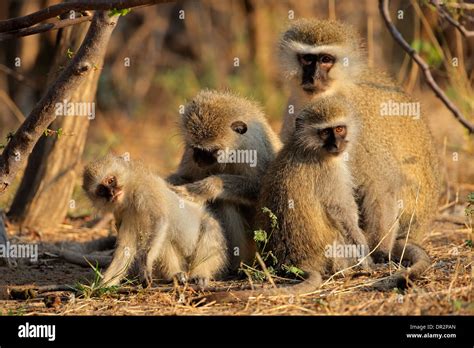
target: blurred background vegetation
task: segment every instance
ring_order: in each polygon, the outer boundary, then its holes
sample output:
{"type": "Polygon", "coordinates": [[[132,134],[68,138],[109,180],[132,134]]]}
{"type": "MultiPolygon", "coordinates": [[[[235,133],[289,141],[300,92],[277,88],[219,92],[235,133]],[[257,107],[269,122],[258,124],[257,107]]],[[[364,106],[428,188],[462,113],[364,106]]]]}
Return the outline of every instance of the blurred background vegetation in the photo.
{"type": "MultiPolygon", "coordinates": [[[[387,70],[402,84],[406,91],[422,101],[427,119],[437,140],[446,187],[444,200],[449,201],[456,195],[472,188],[474,181],[474,150],[473,141],[426,86],[418,68],[392,39],[379,16],[377,0],[352,1],[348,0],[203,0],[178,2],[134,9],[120,20],[110,42],[99,82],[96,101],[96,116],[90,123],[82,161],[73,169],[79,173],[84,163],[108,152],[125,153],[145,161],[159,174],[166,175],[176,168],[182,152],[182,145],[175,124],[179,116],[179,108],[203,88],[231,89],[262,104],[275,130],[279,130],[282,115],[287,102],[288,92],[278,68],[276,56],[276,42],[291,18],[311,17],[339,19],[356,27],[364,39],[370,65],[387,70]]],[[[427,1],[397,0],[391,2],[392,17],[405,38],[429,62],[437,81],[470,120],[474,122],[474,38],[466,39],[450,25],[442,21],[427,1]],[[453,58],[457,58],[458,66],[453,66],[453,58]]],[[[0,42],[0,144],[5,143],[9,133],[15,131],[46,89],[53,56],[57,31],[0,42]],[[21,57],[21,67],[15,66],[15,57],[21,57]]],[[[1,0],[0,5],[0,20],[23,15],[60,2],[56,0],[1,0]]],[[[91,211],[80,190],[80,175],[77,175],[73,198],[78,203],[69,209],[69,216],[81,216],[91,211]]],[[[0,199],[0,208],[8,209],[15,194],[15,185],[0,199]]],[[[463,4],[472,9],[461,12],[471,29],[474,21],[474,4],[463,4]]],[[[459,2],[448,1],[448,8],[459,18],[459,2]]],[[[64,135],[57,142],[66,142],[75,135],[63,128],[64,135]]]]}

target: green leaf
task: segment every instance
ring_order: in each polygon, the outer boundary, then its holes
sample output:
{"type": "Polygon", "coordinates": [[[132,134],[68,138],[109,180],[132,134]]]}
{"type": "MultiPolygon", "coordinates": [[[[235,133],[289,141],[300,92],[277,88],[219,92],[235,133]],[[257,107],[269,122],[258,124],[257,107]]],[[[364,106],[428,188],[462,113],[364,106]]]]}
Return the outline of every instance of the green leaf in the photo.
{"type": "Polygon", "coordinates": [[[424,56],[430,66],[437,67],[442,64],[443,60],[442,53],[438,50],[436,46],[435,46],[429,42],[422,40],[414,40],[410,46],[417,51],[420,55],[424,56]]]}
{"type": "Polygon", "coordinates": [[[119,10],[115,8],[111,9],[108,14],[109,17],[118,16],[124,16],[131,12],[131,8],[125,9],[121,9],[119,10]]]}
{"type": "Polygon", "coordinates": [[[282,264],[282,269],[285,270],[286,273],[291,274],[298,276],[302,276],[304,275],[304,271],[295,266],[289,265],[289,266],[284,264],[283,266],[282,264]]]}
{"type": "Polygon", "coordinates": [[[66,54],[69,59],[70,59],[74,56],[74,52],[69,48],[68,47],[66,54]]]}
{"type": "Polygon", "coordinates": [[[56,133],[57,133],[58,140],[63,134],[63,129],[61,128],[59,128],[56,133]]]}
{"type": "Polygon", "coordinates": [[[266,242],[267,240],[267,235],[266,231],[262,230],[257,230],[255,231],[254,232],[254,240],[257,242],[266,242]]]}
{"type": "Polygon", "coordinates": [[[470,192],[472,193],[469,193],[467,198],[470,203],[474,203],[474,192],[470,192]]]}
{"type": "Polygon", "coordinates": [[[473,242],[472,239],[469,239],[465,241],[465,245],[470,248],[474,247],[473,246],[473,242]]]}

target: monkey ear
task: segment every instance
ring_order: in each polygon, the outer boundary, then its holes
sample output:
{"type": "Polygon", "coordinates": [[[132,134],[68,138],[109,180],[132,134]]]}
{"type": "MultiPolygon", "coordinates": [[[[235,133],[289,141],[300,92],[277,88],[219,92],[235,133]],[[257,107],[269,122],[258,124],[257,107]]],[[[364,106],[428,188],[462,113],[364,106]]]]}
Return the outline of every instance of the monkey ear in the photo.
{"type": "Polygon", "coordinates": [[[231,124],[231,129],[237,133],[241,134],[245,134],[247,131],[247,124],[242,121],[236,121],[231,124]]]}

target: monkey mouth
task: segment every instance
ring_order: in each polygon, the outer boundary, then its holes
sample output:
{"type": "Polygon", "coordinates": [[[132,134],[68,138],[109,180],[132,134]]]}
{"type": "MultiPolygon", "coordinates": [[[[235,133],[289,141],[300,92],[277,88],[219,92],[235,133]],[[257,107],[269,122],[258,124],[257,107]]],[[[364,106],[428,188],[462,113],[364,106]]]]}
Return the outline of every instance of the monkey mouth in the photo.
{"type": "Polygon", "coordinates": [[[219,149],[205,149],[194,147],[193,148],[193,159],[196,164],[201,168],[206,167],[208,167],[216,163],[217,163],[217,158],[216,158],[218,150],[219,149]]]}
{"type": "Polygon", "coordinates": [[[121,197],[123,196],[123,192],[122,190],[118,190],[118,191],[112,193],[112,194],[109,199],[109,201],[113,203],[117,202],[120,198],[121,197]]]}
{"type": "Polygon", "coordinates": [[[313,84],[309,83],[304,83],[306,84],[302,84],[301,86],[304,91],[309,94],[313,94],[317,92],[318,92],[318,88],[313,84]]]}

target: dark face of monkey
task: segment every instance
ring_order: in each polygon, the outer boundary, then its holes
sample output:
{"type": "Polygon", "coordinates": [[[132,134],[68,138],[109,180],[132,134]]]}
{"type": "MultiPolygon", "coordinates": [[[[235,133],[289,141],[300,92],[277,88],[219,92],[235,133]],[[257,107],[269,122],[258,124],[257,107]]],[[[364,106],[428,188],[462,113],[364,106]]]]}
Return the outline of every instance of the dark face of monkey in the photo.
{"type": "Polygon", "coordinates": [[[126,190],[128,186],[128,172],[130,172],[130,163],[121,157],[112,155],[108,155],[103,158],[94,161],[85,167],[83,175],[83,189],[96,207],[100,209],[113,210],[124,203],[126,190]]]}
{"type": "Polygon", "coordinates": [[[297,54],[298,61],[302,70],[302,76],[301,85],[303,90],[309,94],[320,93],[325,91],[329,86],[330,81],[329,72],[336,61],[335,57],[329,54],[322,53],[320,54],[297,54]]]}
{"type": "MultiPolygon", "coordinates": [[[[216,164],[218,156],[219,150],[223,150],[220,146],[212,142],[215,137],[209,134],[202,134],[205,135],[199,138],[195,136],[192,138],[196,140],[191,146],[193,153],[193,161],[201,168],[209,167],[216,164]],[[206,147],[201,145],[206,144],[206,147]]],[[[235,121],[229,126],[229,130],[236,134],[241,135],[245,134],[247,130],[247,126],[245,122],[241,121],[235,121]]],[[[199,127],[205,127],[205,125],[199,124],[199,127]]],[[[196,125],[194,125],[193,130],[196,131],[196,125]]]]}
{"type": "Polygon", "coordinates": [[[335,127],[322,129],[318,131],[318,135],[323,145],[323,149],[329,154],[334,155],[338,155],[346,149],[348,141],[346,140],[347,130],[346,126],[340,125],[335,127]]]}
{"type": "Polygon", "coordinates": [[[317,152],[322,155],[337,156],[345,151],[349,142],[347,137],[348,133],[346,124],[342,123],[337,123],[333,126],[329,125],[321,126],[321,123],[315,123],[305,120],[302,118],[296,118],[296,124],[295,139],[297,139],[298,148],[304,152],[312,153],[317,152]]]}
{"type": "Polygon", "coordinates": [[[105,199],[108,203],[113,203],[117,202],[120,203],[123,196],[123,191],[121,186],[119,186],[116,176],[110,175],[105,177],[100,184],[98,184],[95,190],[95,196],[105,199]]]}

